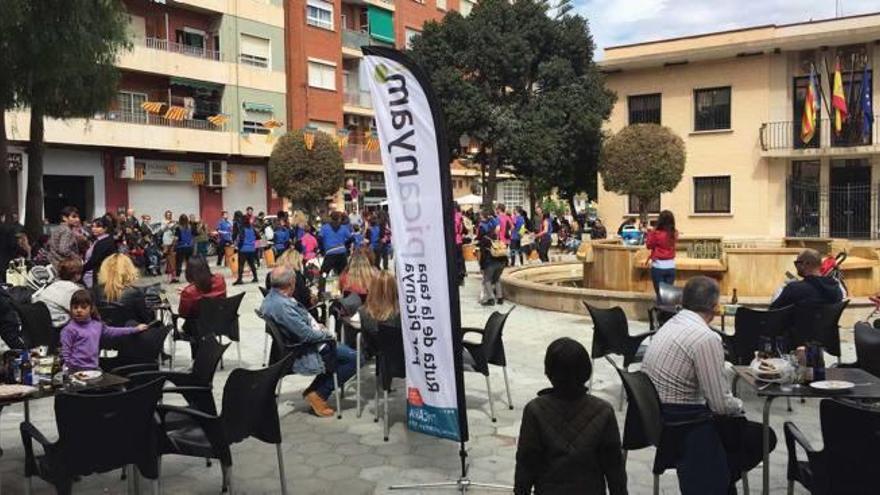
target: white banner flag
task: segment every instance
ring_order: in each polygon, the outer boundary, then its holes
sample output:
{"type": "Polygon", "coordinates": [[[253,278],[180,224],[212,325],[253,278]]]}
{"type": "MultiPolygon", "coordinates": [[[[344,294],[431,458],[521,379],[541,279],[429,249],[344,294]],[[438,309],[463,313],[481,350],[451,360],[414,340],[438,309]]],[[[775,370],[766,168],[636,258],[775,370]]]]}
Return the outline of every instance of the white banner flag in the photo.
{"type": "Polygon", "coordinates": [[[462,390],[460,324],[457,283],[451,282],[450,274],[455,273],[449,162],[442,120],[428,82],[419,68],[400,52],[389,48],[364,47],[366,72],[369,82],[381,148],[399,293],[404,348],[407,364],[407,423],[410,430],[454,440],[467,441],[466,412],[462,390]]]}

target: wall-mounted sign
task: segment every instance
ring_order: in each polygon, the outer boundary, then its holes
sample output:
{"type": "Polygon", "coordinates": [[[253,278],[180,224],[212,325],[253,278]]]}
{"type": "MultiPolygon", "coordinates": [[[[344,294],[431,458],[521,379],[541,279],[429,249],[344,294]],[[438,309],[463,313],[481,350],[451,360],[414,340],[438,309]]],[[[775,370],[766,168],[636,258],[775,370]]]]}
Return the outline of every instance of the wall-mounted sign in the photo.
{"type": "Polygon", "coordinates": [[[205,162],[186,162],[170,160],[137,160],[136,163],[139,169],[143,169],[143,180],[148,181],[168,181],[191,182],[194,174],[205,174],[205,162]]]}

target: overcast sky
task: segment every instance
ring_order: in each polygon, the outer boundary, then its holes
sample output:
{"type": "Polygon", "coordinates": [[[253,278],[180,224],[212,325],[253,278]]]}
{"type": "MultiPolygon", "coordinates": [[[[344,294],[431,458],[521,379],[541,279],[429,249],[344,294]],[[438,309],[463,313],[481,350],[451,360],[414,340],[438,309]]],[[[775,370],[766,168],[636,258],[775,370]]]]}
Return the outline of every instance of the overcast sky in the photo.
{"type": "MultiPolygon", "coordinates": [[[[768,24],[779,24],[835,17],[835,0],[575,0],[576,11],[588,18],[597,48],[596,58],[601,60],[604,47],[688,35],[768,24]]],[[[850,15],[880,11],[880,0],[841,0],[843,15],[850,15]]]]}

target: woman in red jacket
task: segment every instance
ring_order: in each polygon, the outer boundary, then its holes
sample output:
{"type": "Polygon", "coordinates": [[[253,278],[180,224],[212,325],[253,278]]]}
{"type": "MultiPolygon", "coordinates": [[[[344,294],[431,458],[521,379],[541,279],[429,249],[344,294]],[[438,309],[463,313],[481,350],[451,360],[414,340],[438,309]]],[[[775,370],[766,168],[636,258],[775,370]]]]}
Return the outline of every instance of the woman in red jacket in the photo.
{"type": "Polygon", "coordinates": [[[661,282],[671,285],[675,283],[675,249],[678,233],[675,227],[675,221],[673,213],[668,210],[663,210],[659,215],[655,228],[648,232],[646,246],[650,251],[651,275],[656,296],[659,303],[659,286],[661,282]]]}
{"type": "MultiPolygon", "coordinates": [[[[182,330],[192,338],[196,333],[196,325],[199,314],[199,301],[204,298],[215,298],[226,297],[226,284],[224,278],[221,274],[211,274],[208,261],[202,255],[195,255],[188,259],[185,271],[185,277],[189,284],[181,290],[178,314],[185,319],[182,330]]],[[[193,358],[197,347],[196,339],[190,338],[193,358]]]]}

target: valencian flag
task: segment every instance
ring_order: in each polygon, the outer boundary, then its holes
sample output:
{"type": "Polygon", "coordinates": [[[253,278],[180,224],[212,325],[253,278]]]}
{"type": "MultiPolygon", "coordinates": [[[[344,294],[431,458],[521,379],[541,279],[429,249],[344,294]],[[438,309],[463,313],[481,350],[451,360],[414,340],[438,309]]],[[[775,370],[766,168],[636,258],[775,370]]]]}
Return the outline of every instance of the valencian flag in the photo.
{"type": "Polygon", "coordinates": [[[217,127],[221,127],[225,125],[229,120],[228,116],[224,114],[218,114],[207,117],[207,120],[213,125],[217,127]]]}
{"type": "Polygon", "coordinates": [[[410,430],[438,437],[465,442],[468,438],[462,370],[462,344],[458,286],[456,278],[450,163],[442,114],[425,73],[404,54],[391,48],[370,46],[362,48],[378,130],[378,144],[381,152],[391,225],[402,329],[402,340],[406,359],[407,425],[410,430]]]}
{"type": "Polygon", "coordinates": [[[845,94],[843,86],[840,64],[839,58],[835,65],[835,70],[833,78],[832,101],[832,106],[834,113],[834,124],[835,132],[839,134],[842,130],[843,121],[848,117],[848,112],[845,94]]]}
{"type": "Polygon", "coordinates": [[[309,150],[312,150],[315,140],[316,128],[308,126],[303,129],[303,135],[305,147],[309,150]]]}
{"type": "Polygon", "coordinates": [[[815,67],[811,67],[809,80],[804,101],[804,107],[801,125],[801,138],[803,143],[809,143],[813,138],[815,134],[817,119],[817,111],[819,107],[819,96],[816,89],[815,67]]]}
{"type": "Polygon", "coordinates": [[[872,81],[871,72],[868,71],[867,63],[865,63],[861,80],[860,105],[860,110],[862,114],[862,136],[866,137],[871,135],[872,127],[874,118],[873,114],[872,95],[872,81]]]}
{"type": "Polygon", "coordinates": [[[154,102],[146,101],[141,104],[141,108],[147,112],[155,114],[160,114],[165,103],[161,102],[154,102]]]}
{"type": "Polygon", "coordinates": [[[166,119],[174,121],[180,121],[184,120],[187,114],[187,109],[183,107],[177,106],[170,106],[166,112],[164,116],[166,119]]]}
{"type": "Polygon", "coordinates": [[[376,131],[370,131],[369,135],[366,135],[366,139],[365,148],[368,151],[373,152],[379,150],[379,138],[376,131]]]}

